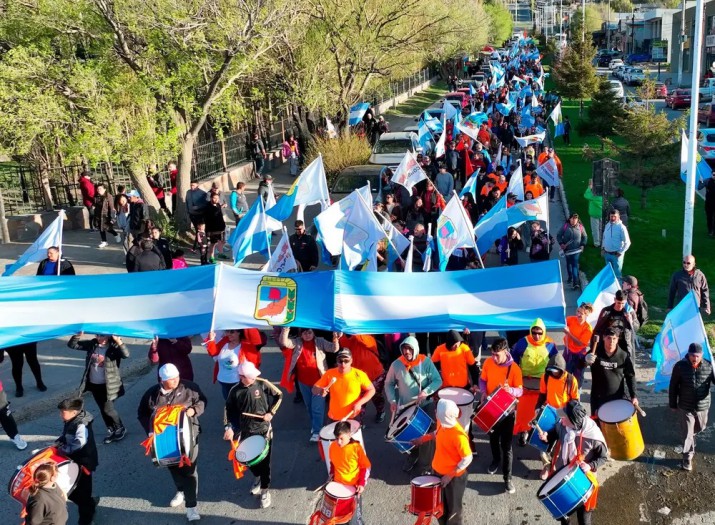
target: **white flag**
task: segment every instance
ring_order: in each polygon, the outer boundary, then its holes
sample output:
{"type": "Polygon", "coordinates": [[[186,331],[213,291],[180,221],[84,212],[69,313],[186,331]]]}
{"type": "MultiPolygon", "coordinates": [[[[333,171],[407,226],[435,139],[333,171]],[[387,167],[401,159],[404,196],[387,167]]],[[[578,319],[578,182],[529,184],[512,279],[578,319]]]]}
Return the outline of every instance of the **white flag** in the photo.
{"type": "Polygon", "coordinates": [[[410,151],[407,151],[403,159],[393,175],[391,181],[401,185],[411,192],[414,185],[427,178],[427,176],[410,151]]]}
{"type": "Polygon", "coordinates": [[[410,236],[409,241],[410,242],[409,246],[409,250],[405,261],[405,265],[404,272],[408,273],[412,273],[413,260],[414,244],[414,236],[410,236]]]}
{"type": "MultiPolygon", "coordinates": [[[[59,248],[61,259],[62,247],[62,232],[63,222],[66,217],[64,210],[60,210],[58,216],[40,235],[25,251],[15,263],[7,265],[2,276],[10,276],[18,270],[29,264],[41,262],[47,257],[47,249],[54,246],[59,248]]],[[[60,265],[61,260],[57,262],[57,275],[59,275],[60,265]]]]}
{"type": "Polygon", "coordinates": [[[344,223],[343,230],[341,265],[351,270],[355,268],[372,256],[376,255],[375,244],[385,238],[385,231],[375,217],[374,213],[367,205],[359,192],[355,191],[350,195],[354,203],[344,223]]]}
{"type": "MultiPolygon", "coordinates": [[[[269,215],[266,215],[266,227],[268,231],[272,232],[282,230],[283,226],[282,222],[274,218],[269,215]]],[[[265,202],[265,212],[268,212],[272,207],[276,205],[276,200],[272,183],[268,187],[268,191],[265,202]]]]}
{"type": "Polygon", "coordinates": [[[437,242],[440,264],[440,271],[445,271],[449,257],[458,248],[477,248],[472,225],[460,200],[457,196],[455,192],[438,219],[437,224],[437,228],[435,237],[437,242]]]}
{"type": "Polygon", "coordinates": [[[524,187],[521,162],[519,159],[517,169],[513,172],[509,181],[507,190],[507,194],[512,193],[516,196],[518,201],[523,201],[525,197],[524,196],[524,187]]]}
{"type": "Polygon", "coordinates": [[[536,174],[543,179],[549,184],[547,185],[558,187],[560,183],[557,164],[553,158],[549,158],[549,159],[538,167],[536,171],[536,174]]]}
{"type": "Polygon", "coordinates": [[[285,228],[283,228],[283,234],[278,244],[272,254],[265,271],[279,273],[286,273],[292,271],[297,271],[298,267],[291,248],[289,240],[289,237],[285,228]]]}
{"type": "Polygon", "coordinates": [[[545,131],[540,133],[532,135],[521,137],[515,137],[515,139],[519,144],[523,148],[524,148],[531,144],[540,143],[544,141],[545,135],[545,131]]]}
{"type": "Polygon", "coordinates": [[[446,151],[445,145],[446,139],[446,128],[441,135],[436,145],[435,150],[435,158],[439,158],[445,155],[446,151]]]}

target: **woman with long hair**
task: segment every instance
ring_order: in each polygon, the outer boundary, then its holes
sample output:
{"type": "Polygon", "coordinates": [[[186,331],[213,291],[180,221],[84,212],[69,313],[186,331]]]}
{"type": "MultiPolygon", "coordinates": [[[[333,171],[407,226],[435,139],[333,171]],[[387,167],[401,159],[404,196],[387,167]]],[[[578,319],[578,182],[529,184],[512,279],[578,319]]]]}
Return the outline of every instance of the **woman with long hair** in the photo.
{"type": "Polygon", "coordinates": [[[26,507],[27,515],[25,521],[25,525],[66,525],[68,520],[67,501],[66,495],[57,484],[58,472],[56,464],[49,462],[38,466],[33,475],[33,483],[30,489],[26,507]]]}

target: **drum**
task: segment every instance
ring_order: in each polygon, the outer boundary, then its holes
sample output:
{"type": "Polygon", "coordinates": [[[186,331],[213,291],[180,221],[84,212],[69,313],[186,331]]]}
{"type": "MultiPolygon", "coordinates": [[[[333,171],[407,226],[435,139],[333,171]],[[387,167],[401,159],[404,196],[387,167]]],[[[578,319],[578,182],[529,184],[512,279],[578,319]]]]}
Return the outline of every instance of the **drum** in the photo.
{"type": "Polygon", "coordinates": [[[472,419],[475,424],[485,432],[490,432],[495,425],[505,417],[513,412],[517,403],[517,399],[504,389],[499,386],[489,397],[472,419]]]}
{"type": "Polygon", "coordinates": [[[349,522],[355,512],[356,506],[356,487],[335,482],[330,482],[325,487],[322,501],[319,512],[323,522],[331,521],[336,524],[341,524],[349,522]]]}
{"type": "Polygon", "coordinates": [[[568,515],[575,509],[589,498],[594,488],[593,483],[577,464],[565,466],[557,471],[547,480],[543,483],[537,493],[538,498],[556,520],[560,519],[568,515]]]}
{"type": "MultiPolygon", "coordinates": [[[[537,425],[542,431],[547,433],[552,430],[560,419],[559,415],[556,409],[548,405],[544,405],[537,419],[537,425]]],[[[538,432],[535,427],[529,432],[528,444],[543,452],[548,452],[548,443],[543,441],[539,437],[538,432]]]]}
{"type": "MultiPolygon", "coordinates": [[[[324,460],[329,474],[330,470],[329,448],[332,442],[335,441],[334,430],[337,422],[333,422],[323,427],[320,432],[319,437],[319,448],[321,456],[324,460]]],[[[361,443],[364,449],[365,449],[361,427],[361,425],[358,421],[352,420],[346,420],[350,423],[351,429],[351,438],[361,443]]]]}
{"type": "Polygon", "coordinates": [[[168,405],[157,408],[152,418],[152,427],[154,434],[152,442],[152,459],[156,466],[172,466],[180,464],[184,458],[190,458],[195,444],[192,425],[190,419],[186,414],[185,407],[178,405],[168,405]]]}
{"type": "Polygon", "coordinates": [[[407,453],[411,451],[413,447],[411,440],[424,436],[428,432],[433,422],[429,415],[417,405],[413,405],[402,410],[397,416],[387,432],[386,437],[386,441],[391,442],[401,453],[407,453]]]}
{"type": "Polygon", "coordinates": [[[414,515],[424,514],[426,516],[431,516],[441,508],[442,504],[442,500],[441,479],[436,476],[420,476],[411,480],[411,501],[407,511],[414,515]]]}
{"type": "Polygon", "coordinates": [[[638,457],[643,453],[645,448],[635,408],[631,402],[626,400],[615,400],[603,404],[596,413],[612,459],[621,460],[632,460],[638,457]]]}
{"type": "Polygon", "coordinates": [[[256,465],[262,461],[268,454],[270,446],[270,442],[265,437],[258,435],[253,435],[241,441],[240,442],[236,450],[235,455],[237,461],[249,467],[256,465]]]}
{"type": "Polygon", "coordinates": [[[448,399],[454,401],[460,409],[460,415],[458,419],[465,431],[468,429],[474,410],[474,395],[466,389],[454,387],[447,387],[438,391],[438,397],[441,399],[448,399]]]}
{"type": "Polygon", "coordinates": [[[40,465],[45,463],[52,462],[56,464],[58,469],[58,474],[57,485],[68,495],[74,490],[81,472],[81,467],[56,449],[55,447],[48,447],[48,448],[38,451],[22,465],[18,466],[16,471],[10,480],[8,487],[8,491],[10,496],[25,506],[29,495],[29,489],[34,482],[33,478],[36,468],[40,465]]]}

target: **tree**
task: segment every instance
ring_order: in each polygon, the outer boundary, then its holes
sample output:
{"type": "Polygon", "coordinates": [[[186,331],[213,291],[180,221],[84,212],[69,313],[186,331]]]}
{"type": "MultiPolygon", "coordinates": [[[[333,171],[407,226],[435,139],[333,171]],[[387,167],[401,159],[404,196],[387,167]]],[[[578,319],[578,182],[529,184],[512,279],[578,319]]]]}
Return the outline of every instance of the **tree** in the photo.
{"type": "Polygon", "coordinates": [[[597,90],[599,83],[595,67],[591,64],[595,54],[595,49],[589,40],[582,42],[579,38],[570,42],[561,58],[554,67],[553,75],[558,90],[562,96],[572,99],[579,99],[582,103],[584,98],[588,98],[597,90]]]}
{"type": "MultiPolygon", "coordinates": [[[[586,4],[585,29],[585,36],[586,40],[591,41],[593,32],[600,31],[602,26],[602,22],[605,20],[605,16],[599,8],[594,4],[586,4]]],[[[573,12],[570,25],[570,34],[571,40],[580,40],[582,35],[583,11],[580,6],[573,12]]]]}
{"type": "Polygon", "coordinates": [[[611,0],[610,4],[611,12],[614,13],[629,13],[633,12],[634,8],[633,4],[631,0],[611,0]]]}
{"type": "Polygon", "coordinates": [[[614,132],[614,127],[617,121],[622,117],[623,111],[623,100],[618,98],[612,88],[610,83],[605,78],[601,78],[600,81],[598,91],[593,95],[591,103],[588,109],[588,119],[584,121],[581,131],[588,133],[592,133],[605,138],[610,137],[614,132]]]}
{"type": "Polygon", "coordinates": [[[679,139],[680,129],[686,125],[684,116],[670,122],[664,112],[656,113],[655,106],[646,107],[636,107],[626,110],[624,117],[616,122],[615,133],[623,139],[624,145],[620,146],[607,139],[607,143],[621,153],[624,163],[620,174],[625,180],[641,189],[641,207],[645,208],[647,204],[647,193],[649,189],[679,180],[679,139]]]}
{"type": "Polygon", "coordinates": [[[513,31],[513,21],[511,13],[507,7],[502,3],[491,1],[487,1],[484,5],[484,9],[489,17],[490,24],[489,35],[489,41],[493,44],[500,45],[504,42],[510,39],[513,31]]]}

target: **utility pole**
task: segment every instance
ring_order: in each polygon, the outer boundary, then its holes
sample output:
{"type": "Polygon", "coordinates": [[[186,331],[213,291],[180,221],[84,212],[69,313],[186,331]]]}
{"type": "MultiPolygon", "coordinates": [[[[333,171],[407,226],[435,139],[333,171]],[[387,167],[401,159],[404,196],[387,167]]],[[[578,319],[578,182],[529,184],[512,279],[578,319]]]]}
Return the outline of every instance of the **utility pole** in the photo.
{"type": "Polygon", "coordinates": [[[7,223],[6,214],[2,192],[0,189],[0,236],[4,244],[10,243],[10,239],[8,227],[7,223]]]}
{"type": "Polygon", "coordinates": [[[688,155],[685,204],[683,244],[683,256],[692,255],[692,243],[694,216],[696,176],[697,164],[697,137],[698,111],[702,47],[704,18],[703,17],[703,0],[696,0],[695,24],[692,51],[692,63],[691,105],[690,112],[688,155]]]}
{"type": "Polygon", "coordinates": [[[682,87],[683,64],[684,56],[685,28],[686,0],[682,0],[681,5],[681,28],[679,38],[679,57],[677,79],[677,86],[682,87]]]}

